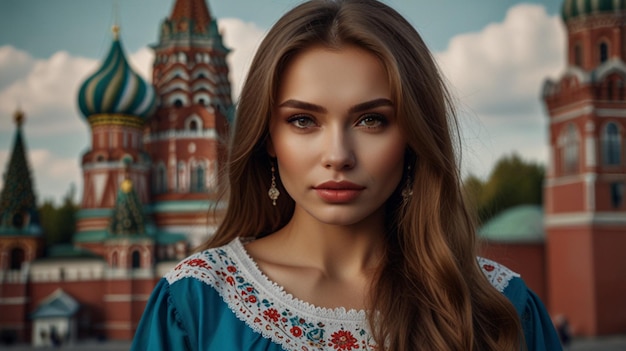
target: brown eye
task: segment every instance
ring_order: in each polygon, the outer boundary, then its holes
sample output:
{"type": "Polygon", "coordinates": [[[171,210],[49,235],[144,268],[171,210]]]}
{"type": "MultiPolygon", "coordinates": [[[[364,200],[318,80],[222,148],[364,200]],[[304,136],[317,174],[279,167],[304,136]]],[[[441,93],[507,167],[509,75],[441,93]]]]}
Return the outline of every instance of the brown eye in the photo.
{"type": "Polygon", "coordinates": [[[383,115],[377,114],[369,114],[364,116],[358,121],[357,126],[359,126],[367,128],[377,128],[381,127],[385,125],[387,121],[385,117],[383,115]]]}

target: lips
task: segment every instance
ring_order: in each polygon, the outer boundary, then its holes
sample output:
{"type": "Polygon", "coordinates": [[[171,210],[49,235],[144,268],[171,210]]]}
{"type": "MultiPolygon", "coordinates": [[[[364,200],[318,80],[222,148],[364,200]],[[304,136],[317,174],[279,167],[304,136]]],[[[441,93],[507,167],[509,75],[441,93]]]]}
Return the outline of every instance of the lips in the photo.
{"type": "Polygon", "coordinates": [[[313,188],[324,201],[331,203],[344,203],[353,201],[358,197],[365,188],[365,187],[351,182],[345,181],[335,182],[337,181],[328,181],[330,182],[325,182],[313,187],[313,188]]]}

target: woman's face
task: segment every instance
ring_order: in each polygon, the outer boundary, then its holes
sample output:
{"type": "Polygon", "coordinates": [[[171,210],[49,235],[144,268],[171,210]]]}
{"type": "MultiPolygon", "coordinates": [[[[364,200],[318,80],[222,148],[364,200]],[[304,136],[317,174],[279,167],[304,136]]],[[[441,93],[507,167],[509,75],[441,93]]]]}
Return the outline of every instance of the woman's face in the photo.
{"type": "Polygon", "coordinates": [[[323,223],[341,225],[350,225],[358,223],[374,214],[381,214],[385,202],[397,187],[402,178],[406,141],[398,125],[386,71],[381,61],[374,55],[355,46],[345,46],[338,50],[315,46],[296,55],[285,68],[280,81],[276,105],[272,113],[268,146],[268,153],[277,158],[278,170],[283,185],[295,202],[296,209],[323,223]]]}

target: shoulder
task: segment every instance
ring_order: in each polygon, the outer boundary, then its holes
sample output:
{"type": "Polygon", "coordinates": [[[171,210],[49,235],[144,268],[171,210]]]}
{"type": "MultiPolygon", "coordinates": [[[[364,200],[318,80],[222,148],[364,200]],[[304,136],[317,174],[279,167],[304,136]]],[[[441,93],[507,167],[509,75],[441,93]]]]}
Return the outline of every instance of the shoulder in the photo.
{"type": "Polygon", "coordinates": [[[230,243],[224,246],[205,250],[191,255],[181,261],[169,272],[164,277],[171,286],[181,281],[191,278],[203,283],[210,285],[217,285],[224,275],[224,271],[233,270],[238,264],[237,255],[234,254],[233,248],[238,242],[238,238],[230,243]]]}
{"type": "Polygon", "coordinates": [[[494,288],[505,295],[515,307],[520,317],[524,312],[529,296],[530,291],[521,276],[507,267],[495,261],[478,256],[477,261],[483,273],[494,288]]]}
{"type": "Polygon", "coordinates": [[[480,267],[484,274],[487,278],[493,287],[497,289],[498,291],[503,292],[508,288],[511,281],[517,280],[521,280],[520,275],[503,265],[499,264],[499,263],[482,257],[478,257],[477,260],[480,267]]]}

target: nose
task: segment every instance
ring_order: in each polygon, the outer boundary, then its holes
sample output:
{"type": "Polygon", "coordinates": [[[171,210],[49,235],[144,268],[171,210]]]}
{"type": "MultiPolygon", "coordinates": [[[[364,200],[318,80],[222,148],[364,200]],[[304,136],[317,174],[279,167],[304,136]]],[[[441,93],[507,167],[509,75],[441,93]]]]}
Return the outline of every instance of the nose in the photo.
{"type": "Polygon", "coordinates": [[[356,159],[353,147],[352,139],[348,132],[339,126],[335,128],[329,128],[325,140],[324,151],[322,159],[322,163],[325,168],[339,171],[353,168],[356,163],[356,159]]]}

